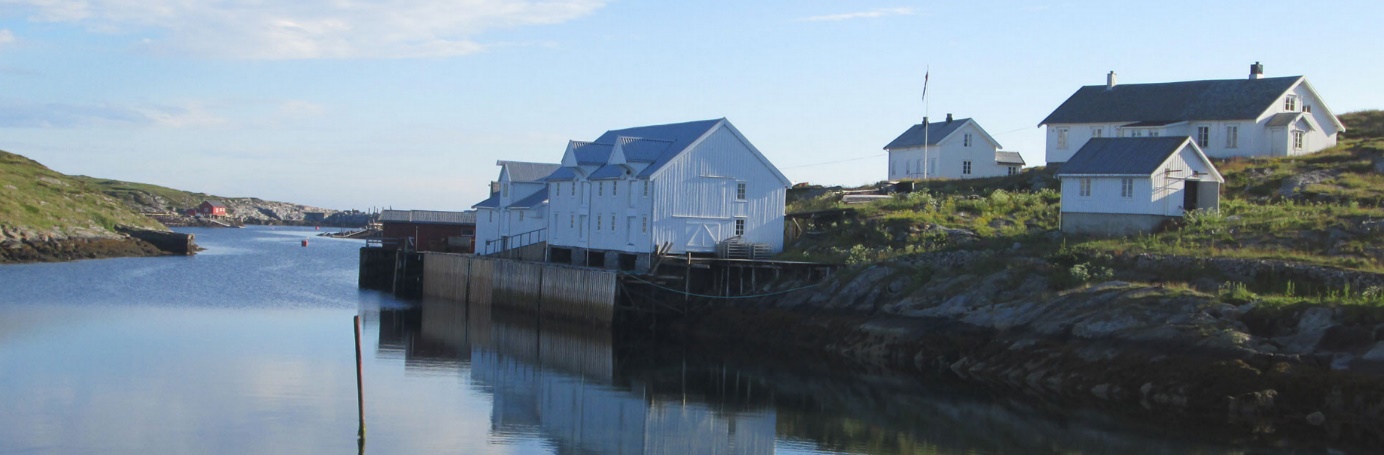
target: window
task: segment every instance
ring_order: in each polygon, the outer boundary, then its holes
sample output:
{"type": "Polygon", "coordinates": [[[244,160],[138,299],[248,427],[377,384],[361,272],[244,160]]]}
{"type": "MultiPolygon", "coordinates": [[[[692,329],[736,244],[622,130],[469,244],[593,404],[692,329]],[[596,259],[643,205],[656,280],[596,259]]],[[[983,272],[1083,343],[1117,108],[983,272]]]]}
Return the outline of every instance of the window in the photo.
{"type": "Polygon", "coordinates": [[[971,174],[972,164],[973,163],[969,160],[965,160],[967,161],[963,161],[963,166],[962,173],[966,175],[967,175],[971,174]]]}
{"type": "Polygon", "coordinates": [[[1231,125],[1226,127],[1226,148],[1238,148],[1238,125],[1231,125]]]}
{"type": "Polygon", "coordinates": [[[1204,148],[1209,146],[1209,134],[1210,126],[1197,126],[1197,142],[1198,146],[1204,148]]]}
{"type": "Polygon", "coordinates": [[[504,197],[508,197],[509,184],[507,183],[501,185],[502,192],[501,196],[504,197]]]}
{"type": "Polygon", "coordinates": [[[966,133],[963,138],[963,146],[966,147],[971,147],[972,145],[972,134],[968,133],[966,133]]]}
{"type": "Polygon", "coordinates": [[[610,222],[610,229],[613,233],[616,229],[616,215],[612,213],[610,216],[611,221],[610,222]]]}
{"type": "Polygon", "coordinates": [[[494,222],[494,216],[495,212],[493,210],[489,210],[491,211],[488,211],[488,221],[490,222],[494,222]]]}
{"type": "Polygon", "coordinates": [[[526,211],[521,211],[523,210],[519,211],[519,221],[524,221],[526,211]]]}
{"type": "Polygon", "coordinates": [[[1008,169],[1008,175],[1013,175],[1017,173],[1019,169],[1015,166],[1009,166],[1008,169]]]}
{"type": "Polygon", "coordinates": [[[1091,196],[1091,178],[1083,178],[1079,180],[1079,195],[1082,197],[1087,197],[1091,196]]]}
{"type": "Polygon", "coordinates": [[[744,182],[737,182],[736,187],[736,200],[741,201],[746,200],[746,194],[747,184],[744,182]]]}
{"type": "Polygon", "coordinates": [[[1305,135],[1303,131],[1293,131],[1292,136],[1293,146],[1295,150],[1299,150],[1304,148],[1305,139],[1305,135]]]}
{"type": "Polygon", "coordinates": [[[1126,198],[1133,198],[1133,178],[1121,178],[1121,197],[1126,198]]]}
{"type": "Polygon", "coordinates": [[[641,222],[641,233],[643,232],[647,232],[648,220],[648,219],[647,215],[646,215],[642,217],[641,222]]]}
{"type": "Polygon", "coordinates": [[[1141,129],[1134,129],[1130,131],[1130,136],[1133,137],[1143,137],[1144,133],[1145,132],[1141,129]]]}
{"type": "Polygon", "coordinates": [[[1297,111],[1297,95],[1288,95],[1285,99],[1284,107],[1285,111],[1297,111]]]}
{"type": "Polygon", "coordinates": [[[1151,137],[1156,137],[1160,136],[1160,132],[1156,130],[1149,130],[1148,134],[1150,138],[1151,137]]]}
{"type": "Polygon", "coordinates": [[[603,196],[604,182],[602,181],[603,182],[598,182],[598,196],[603,196]]]}
{"type": "Polygon", "coordinates": [[[599,231],[600,230],[602,229],[602,217],[598,216],[596,216],[596,223],[595,230],[599,231]]]}
{"type": "Polygon", "coordinates": [[[1057,149],[1068,149],[1068,128],[1057,128],[1057,149]]]}
{"type": "Polygon", "coordinates": [[[569,217],[569,228],[575,228],[575,214],[570,214],[569,217]]]}
{"type": "Polygon", "coordinates": [[[743,236],[745,232],[745,219],[735,219],[735,236],[743,236]]]}
{"type": "Polygon", "coordinates": [[[643,196],[648,196],[649,192],[649,183],[647,180],[643,181],[643,196]]]}
{"type": "Polygon", "coordinates": [[[1095,127],[1091,129],[1091,133],[1092,131],[1091,137],[1095,138],[1099,138],[1103,137],[1103,129],[1099,127],[1095,127]]]}
{"type": "Polygon", "coordinates": [[[612,182],[612,196],[614,196],[618,195],[618,182],[612,182]]]}

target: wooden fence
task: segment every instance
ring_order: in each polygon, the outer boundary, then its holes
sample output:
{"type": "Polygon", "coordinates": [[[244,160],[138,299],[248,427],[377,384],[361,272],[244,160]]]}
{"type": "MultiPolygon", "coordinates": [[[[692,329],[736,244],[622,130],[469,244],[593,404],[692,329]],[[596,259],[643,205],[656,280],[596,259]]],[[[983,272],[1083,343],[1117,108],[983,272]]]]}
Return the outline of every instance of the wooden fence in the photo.
{"type": "Polygon", "coordinates": [[[499,306],[538,314],[542,316],[600,326],[609,326],[613,319],[617,288],[617,273],[613,271],[458,254],[426,252],[424,256],[423,296],[467,302],[474,304],[499,306]]]}

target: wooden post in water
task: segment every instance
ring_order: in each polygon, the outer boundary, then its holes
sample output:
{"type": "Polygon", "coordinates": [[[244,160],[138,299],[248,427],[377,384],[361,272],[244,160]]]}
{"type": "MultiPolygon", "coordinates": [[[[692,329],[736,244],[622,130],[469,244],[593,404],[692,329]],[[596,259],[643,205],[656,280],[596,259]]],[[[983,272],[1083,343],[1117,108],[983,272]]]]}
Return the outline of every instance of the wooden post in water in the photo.
{"type": "Polygon", "coordinates": [[[356,372],[358,399],[359,422],[358,439],[359,444],[363,447],[366,431],[364,414],[362,372],[362,364],[360,334],[361,330],[360,319],[360,315],[355,315],[353,319],[355,338],[356,372]]]}

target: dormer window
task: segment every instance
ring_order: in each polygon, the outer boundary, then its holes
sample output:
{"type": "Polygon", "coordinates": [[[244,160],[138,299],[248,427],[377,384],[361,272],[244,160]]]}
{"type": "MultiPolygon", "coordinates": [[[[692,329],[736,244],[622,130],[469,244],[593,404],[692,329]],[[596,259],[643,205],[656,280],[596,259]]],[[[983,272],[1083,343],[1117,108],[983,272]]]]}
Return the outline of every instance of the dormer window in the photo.
{"type": "Polygon", "coordinates": [[[1297,95],[1288,95],[1285,99],[1284,110],[1291,112],[1297,110],[1297,95]]]}

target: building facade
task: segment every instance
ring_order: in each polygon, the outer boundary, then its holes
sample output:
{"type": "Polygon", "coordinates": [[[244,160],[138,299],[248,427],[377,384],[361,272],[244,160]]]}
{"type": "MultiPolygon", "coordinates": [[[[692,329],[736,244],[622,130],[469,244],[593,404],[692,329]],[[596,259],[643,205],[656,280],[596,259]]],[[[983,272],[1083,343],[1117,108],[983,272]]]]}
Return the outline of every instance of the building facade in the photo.
{"type": "Polygon", "coordinates": [[[914,125],[884,147],[889,156],[888,180],[892,181],[940,178],[958,179],[1003,176],[1017,173],[1024,165],[1023,158],[1016,152],[1000,152],[1001,145],[971,118],[954,120],[949,113],[944,121],[929,123],[925,117],[923,123],[914,125]]]}
{"type": "Polygon", "coordinates": [[[1064,232],[1109,235],[1125,235],[1156,230],[1166,220],[1181,218],[1186,212],[1194,210],[1219,210],[1219,187],[1225,180],[1191,137],[1102,138],[1091,139],[1063,165],[1057,175],[1061,183],[1061,228],[1064,232]]]}

